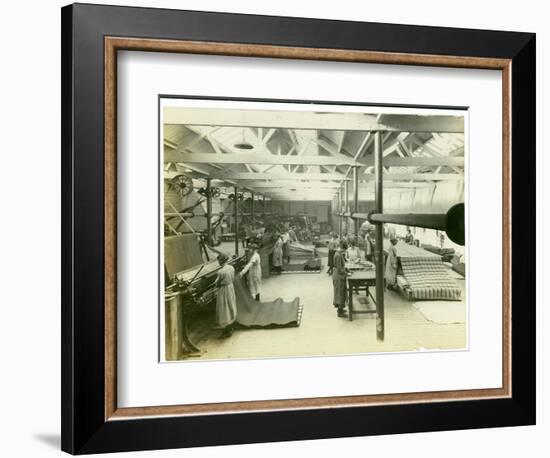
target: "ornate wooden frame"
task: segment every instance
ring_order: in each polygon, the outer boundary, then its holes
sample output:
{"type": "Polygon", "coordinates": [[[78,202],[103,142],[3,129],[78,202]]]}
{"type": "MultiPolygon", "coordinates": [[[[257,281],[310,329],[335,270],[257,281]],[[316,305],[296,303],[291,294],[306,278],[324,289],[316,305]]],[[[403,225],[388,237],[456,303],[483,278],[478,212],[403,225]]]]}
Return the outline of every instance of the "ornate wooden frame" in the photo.
{"type": "Polygon", "coordinates": [[[534,82],[535,38],[533,34],[393,25],[87,5],[74,5],[63,8],[63,163],[63,361],[62,449],[72,453],[83,453],[329,437],[527,424],[535,422],[535,357],[534,260],[512,254],[520,251],[523,240],[534,240],[535,150],[534,140],[535,94],[534,82]],[[262,401],[158,407],[118,408],[116,400],[116,86],[116,62],[118,50],[125,50],[395,64],[496,69],[502,71],[503,231],[503,387],[495,389],[262,401]],[[228,20],[235,24],[231,31],[216,26],[228,20]],[[298,421],[305,427],[297,429],[290,425],[298,421]],[[238,414],[240,428],[231,425],[238,414]],[[214,428],[219,432],[213,437],[207,433],[214,428]],[[281,38],[280,30],[291,31],[281,38]],[[334,41],[318,38],[330,35],[334,41]],[[518,223],[512,235],[512,222],[518,223]]]}

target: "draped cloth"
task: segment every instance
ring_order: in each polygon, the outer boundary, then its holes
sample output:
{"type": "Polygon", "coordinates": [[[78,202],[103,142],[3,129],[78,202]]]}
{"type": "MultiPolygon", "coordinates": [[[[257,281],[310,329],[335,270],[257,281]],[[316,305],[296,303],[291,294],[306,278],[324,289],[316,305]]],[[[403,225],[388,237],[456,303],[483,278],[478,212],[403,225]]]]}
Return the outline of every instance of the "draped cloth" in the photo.
{"type": "Polygon", "coordinates": [[[273,301],[265,302],[256,301],[251,298],[249,293],[241,278],[236,276],[234,283],[235,292],[237,301],[237,322],[240,326],[248,328],[265,328],[288,327],[299,326],[301,320],[303,305],[301,305],[298,296],[289,302],[282,301],[282,298],[278,298],[273,301]]]}

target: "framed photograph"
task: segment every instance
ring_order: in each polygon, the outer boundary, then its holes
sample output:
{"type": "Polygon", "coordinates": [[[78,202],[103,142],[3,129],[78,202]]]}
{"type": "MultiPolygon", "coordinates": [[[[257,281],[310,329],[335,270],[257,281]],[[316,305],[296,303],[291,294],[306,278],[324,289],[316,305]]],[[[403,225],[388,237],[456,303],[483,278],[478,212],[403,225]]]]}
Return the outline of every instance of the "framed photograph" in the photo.
{"type": "Polygon", "coordinates": [[[444,28],[77,4],[62,8],[62,292],[62,449],[77,454],[535,424],[535,257],[527,254],[535,238],[535,34],[526,33],[444,28]]]}

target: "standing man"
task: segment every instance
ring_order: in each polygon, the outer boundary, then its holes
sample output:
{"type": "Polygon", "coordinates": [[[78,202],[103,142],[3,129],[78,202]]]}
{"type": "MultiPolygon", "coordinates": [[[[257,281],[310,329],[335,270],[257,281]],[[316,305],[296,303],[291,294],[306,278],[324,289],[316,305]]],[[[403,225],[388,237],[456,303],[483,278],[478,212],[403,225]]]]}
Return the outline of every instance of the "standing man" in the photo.
{"type": "Polygon", "coordinates": [[[408,244],[413,245],[414,241],[414,237],[409,227],[407,227],[407,232],[405,238],[405,242],[408,244]]]}
{"type": "Polygon", "coordinates": [[[334,232],[332,233],[331,234],[331,238],[328,243],[328,264],[329,270],[328,268],[327,274],[332,275],[333,271],[334,263],[334,255],[336,250],[337,250],[339,242],[338,239],[338,235],[334,232]]]}
{"type": "Polygon", "coordinates": [[[233,284],[235,273],[234,269],[231,265],[227,265],[228,256],[222,253],[217,256],[218,263],[221,267],[217,273],[216,284],[217,288],[216,307],[216,319],[217,325],[223,329],[220,338],[229,338],[233,333],[233,325],[236,320],[237,315],[236,298],[233,284]]]}
{"type": "Polygon", "coordinates": [[[249,262],[247,264],[240,273],[239,276],[242,278],[248,271],[248,282],[249,290],[251,295],[256,301],[260,301],[260,296],[262,280],[261,258],[258,252],[258,246],[253,243],[248,245],[252,252],[249,262]]]}
{"type": "Polygon", "coordinates": [[[334,263],[332,276],[334,292],[333,304],[337,309],[337,316],[341,318],[348,317],[345,311],[347,278],[348,273],[345,268],[345,255],[344,257],[345,243],[341,240],[334,255],[334,263]]]}

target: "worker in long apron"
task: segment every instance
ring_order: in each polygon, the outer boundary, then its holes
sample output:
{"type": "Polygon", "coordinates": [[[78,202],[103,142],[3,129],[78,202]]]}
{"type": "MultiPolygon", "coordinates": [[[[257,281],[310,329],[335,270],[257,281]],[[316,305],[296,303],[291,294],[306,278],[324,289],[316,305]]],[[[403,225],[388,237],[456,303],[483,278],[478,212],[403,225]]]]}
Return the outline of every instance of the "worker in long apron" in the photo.
{"type": "Polygon", "coordinates": [[[346,245],[344,241],[340,241],[337,249],[334,254],[333,264],[333,271],[332,276],[334,292],[333,299],[333,305],[337,310],[337,316],[341,318],[347,317],[345,310],[347,291],[347,279],[348,273],[345,267],[345,249],[346,245]]]}
{"type": "Polygon", "coordinates": [[[239,274],[241,278],[248,272],[248,281],[249,291],[251,295],[255,300],[259,301],[260,297],[262,282],[262,277],[261,260],[260,256],[258,252],[258,246],[255,244],[250,244],[248,245],[252,252],[252,254],[249,261],[239,274]]]}
{"type": "Polygon", "coordinates": [[[279,235],[274,245],[272,254],[272,258],[273,272],[281,275],[282,270],[283,260],[283,242],[282,235],[279,235]]]}
{"type": "Polygon", "coordinates": [[[217,326],[223,329],[220,338],[229,338],[233,333],[233,326],[237,316],[236,296],[233,284],[235,273],[233,266],[227,264],[228,258],[227,254],[220,253],[217,258],[218,262],[221,267],[217,273],[216,284],[217,288],[216,307],[216,322],[217,326]]]}

